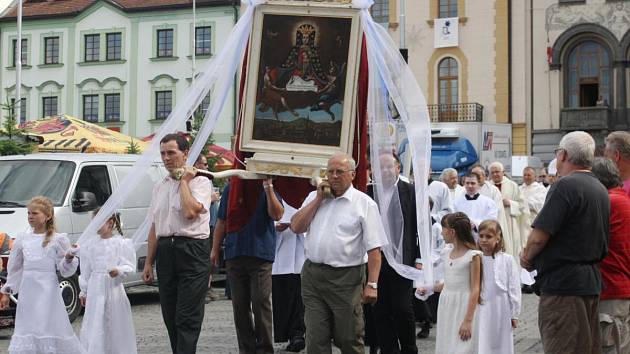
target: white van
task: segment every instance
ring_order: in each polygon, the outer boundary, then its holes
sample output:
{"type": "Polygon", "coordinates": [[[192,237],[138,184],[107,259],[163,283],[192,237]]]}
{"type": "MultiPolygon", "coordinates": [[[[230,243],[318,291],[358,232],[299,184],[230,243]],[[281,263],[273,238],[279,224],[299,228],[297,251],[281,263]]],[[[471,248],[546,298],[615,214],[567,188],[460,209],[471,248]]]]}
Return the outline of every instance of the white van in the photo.
{"type": "MultiPolygon", "coordinates": [[[[51,199],[55,207],[55,219],[58,232],[67,233],[71,241],[76,241],[91,220],[93,210],[104,203],[131,169],[139,155],[53,153],[47,154],[16,155],[0,157],[0,231],[14,237],[19,233],[29,229],[26,205],[33,196],[42,195],[51,199]]],[[[145,174],[144,179],[125,200],[119,210],[123,227],[123,232],[126,237],[131,237],[144,220],[151,200],[153,186],[168,174],[160,161],[155,161],[145,174]]],[[[60,279],[60,286],[70,318],[74,320],[81,310],[78,298],[79,290],[77,276],[67,279],[60,279]]],[[[142,284],[141,275],[146,257],[146,242],[137,252],[136,273],[128,276],[125,283],[126,287],[142,284]]]]}

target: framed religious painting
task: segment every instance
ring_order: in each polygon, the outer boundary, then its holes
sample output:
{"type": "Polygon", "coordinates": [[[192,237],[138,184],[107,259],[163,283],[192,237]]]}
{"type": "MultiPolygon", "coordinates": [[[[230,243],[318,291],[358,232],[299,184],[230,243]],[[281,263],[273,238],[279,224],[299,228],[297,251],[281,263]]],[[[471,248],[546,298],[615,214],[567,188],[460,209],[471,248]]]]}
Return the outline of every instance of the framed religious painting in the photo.
{"type": "Polygon", "coordinates": [[[256,153],[248,162],[248,170],[252,167],[258,171],[284,175],[304,175],[298,167],[307,165],[320,166],[335,152],[351,153],[356,113],[356,97],[361,38],[359,11],[351,8],[348,4],[315,2],[270,1],[256,9],[250,43],[244,97],[242,104],[243,119],[241,133],[241,150],[256,153]],[[297,165],[297,169],[287,170],[282,164],[297,165]],[[283,171],[276,171],[279,165],[283,171]]]}

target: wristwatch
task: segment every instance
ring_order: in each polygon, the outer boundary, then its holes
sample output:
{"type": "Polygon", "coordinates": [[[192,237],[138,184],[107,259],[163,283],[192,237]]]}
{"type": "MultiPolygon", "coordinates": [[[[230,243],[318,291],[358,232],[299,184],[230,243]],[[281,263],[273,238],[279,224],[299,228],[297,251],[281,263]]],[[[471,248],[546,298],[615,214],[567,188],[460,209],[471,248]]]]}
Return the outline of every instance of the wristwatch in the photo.
{"type": "Polygon", "coordinates": [[[366,285],[368,287],[370,287],[376,290],[378,287],[377,283],[375,282],[367,282],[366,285]]]}

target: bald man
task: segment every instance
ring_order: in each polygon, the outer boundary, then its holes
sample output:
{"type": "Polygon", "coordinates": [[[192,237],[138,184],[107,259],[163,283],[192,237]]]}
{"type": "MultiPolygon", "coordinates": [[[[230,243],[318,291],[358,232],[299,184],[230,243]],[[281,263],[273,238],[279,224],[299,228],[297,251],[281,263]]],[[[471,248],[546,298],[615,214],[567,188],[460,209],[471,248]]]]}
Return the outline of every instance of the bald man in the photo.
{"type": "Polygon", "coordinates": [[[529,208],[525,199],[516,183],[505,176],[504,166],[499,162],[493,162],[489,167],[491,179],[493,183],[501,192],[502,197],[501,208],[503,209],[506,220],[506,227],[502,229],[506,252],[518,259],[519,254],[526,242],[529,231],[529,208]]]}
{"type": "Polygon", "coordinates": [[[536,170],[532,167],[529,166],[524,168],[523,173],[523,183],[519,188],[528,204],[530,215],[528,224],[531,225],[533,221],[543,207],[547,193],[547,190],[542,183],[536,182],[536,170]]]}

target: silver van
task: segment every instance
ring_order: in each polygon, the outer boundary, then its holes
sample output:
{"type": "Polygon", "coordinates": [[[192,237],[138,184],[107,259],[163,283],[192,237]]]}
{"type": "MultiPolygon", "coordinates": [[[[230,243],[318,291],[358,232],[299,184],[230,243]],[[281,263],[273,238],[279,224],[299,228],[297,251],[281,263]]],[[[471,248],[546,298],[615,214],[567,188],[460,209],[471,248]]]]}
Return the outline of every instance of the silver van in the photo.
{"type": "MultiPolygon", "coordinates": [[[[0,157],[0,231],[14,238],[20,232],[29,230],[26,205],[33,196],[42,195],[51,199],[55,207],[55,219],[58,232],[67,233],[71,241],[76,241],[91,220],[93,210],[97,207],[103,205],[131,169],[139,155],[60,153],[21,155],[0,157]]],[[[119,209],[123,226],[123,232],[126,237],[131,237],[144,220],[151,200],[153,186],[167,175],[161,161],[155,161],[145,173],[143,180],[126,199],[119,209]]],[[[74,320],[82,311],[78,300],[79,288],[77,275],[66,279],[60,278],[60,286],[70,318],[74,320]]],[[[146,257],[146,242],[137,252],[136,273],[128,276],[125,283],[127,287],[142,284],[141,275],[146,257]]]]}

